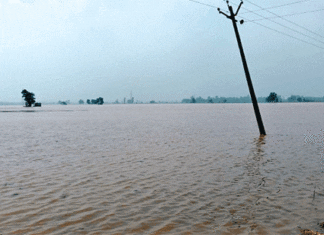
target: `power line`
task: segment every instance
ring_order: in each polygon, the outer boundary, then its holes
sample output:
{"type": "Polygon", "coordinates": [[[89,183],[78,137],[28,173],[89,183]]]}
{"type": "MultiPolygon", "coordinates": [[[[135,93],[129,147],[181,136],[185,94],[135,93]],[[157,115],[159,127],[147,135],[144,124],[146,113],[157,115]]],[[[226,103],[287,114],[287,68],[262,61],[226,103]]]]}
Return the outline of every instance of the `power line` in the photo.
{"type": "Polygon", "coordinates": [[[218,9],[217,8],[217,7],[213,5],[207,4],[194,0],[187,0],[189,1],[197,3],[203,5],[208,6],[214,8],[218,9]]]}
{"type": "MultiPolygon", "coordinates": [[[[213,8],[214,8],[218,9],[219,8],[215,6],[210,4],[206,4],[199,1],[193,0],[187,0],[189,1],[200,4],[206,6],[213,8]]],[[[226,12],[228,12],[227,10],[226,12]]]]}
{"type": "MultiPolygon", "coordinates": [[[[272,28],[264,25],[257,22],[249,21],[251,22],[258,25],[273,31],[278,33],[289,37],[294,39],[308,44],[316,47],[322,49],[324,49],[324,47],[319,46],[315,44],[302,39],[296,37],[288,34],[286,33],[272,28]]],[[[246,20],[249,20],[245,18],[243,18],[245,17],[240,17],[246,20]]]]}
{"type": "MultiPolygon", "coordinates": [[[[250,20],[244,17],[240,17],[243,19],[247,22],[250,22],[256,24],[260,26],[268,29],[278,33],[289,37],[294,39],[305,43],[316,47],[322,49],[324,49],[324,47],[319,46],[315,44],[302,39],[296,37],[286,33],[272,28],[259,23],[252,20],[250,20]]],[[[207,4],[194,0],[188,0],[202,5],[208,6],[213,8],[217,8],[217,7],[213,5],[207,4]]],[[[253,13],[255,12],[248,9],[244,8],[245,9],[250,13],[250,12],[253,13]]],[[[256,13],[254,13],[262,17],[263,17],[264,20],[266,18],[262,16],[256,13]]],[[[232,3],[235,5],[238,5],[234,3],[232,3]]],[[[277,23],[278,22],[272,21],[273,22],[277,23]]],[[[300,2],[304,2],[302,1],[297,1],[300,2]]],[[[289,4],[290,6],[293,3],[289,4]]],[[[304,1],[308,1],[310,0],[306,0],[304,1]]],[[[289,5],[288,4],[284,4],[287,5],[289,5]]],[[[306,35],[306,36],[310,37],[307,35],[306,35]]],[[[297,3],[296,1],[295,3],[297,3]]],[[[277,7],[279,7],[278,5],[277,7]]],[[[284,27],[286,27],[285,25],[284,27]]]]}
{"type": "MultiPolygon", "coordinates": [[[[253,12],[256,12],[264,10],[278,8],[286,6],[300,3],[309,1],[311,0],[300,0],[302,1],[298,1],[285,4],[275,6],[262,9],[263,10],[256,10],[253,12]]],[[[245,14],[250,12],[244,12],[241,14],[245,14]]]]}
{"type": "Polygon", "coordinates": [[[320,9],[318,10],[308,11],[296,13],[284,15],[272,17],[269,17],[258,19],[246,21],[249,22],[259,21],[263,20],[268,19],[273,19],[277,18],[286,17],[298,15],[309,13],[317,12],[322,11],[324,11],[324,9],[320,9]]]}
{"type": "MultiPolygon", "coordinates": [[[[287,26],[270,19],[266,19],[276,24],[295,32],[304,36],[310,38],[323,44],[324,44],[324,42],[301,32],[297,30],[291,28],[287,26]]],[[[246,8],[242,8],[248,11],[265,19],[267,18],[246,8]]],[[[300,27],[315,34],[317,34],[309,30],[302,26],[297,25],[300,27]]],[[[293,24],[295,24],[294,22],[290,22],[290,21],[283,18],[281,18],[293,24]]],[[[245,0],[248,2],[252,4],[258,6],[255,4],[251,3],[249,0],[245,0]]],[[[323,38],[324,37],[318,34],[317,35],[323,38]]],[[[277,15],[276,14],[269,11],[271,13],[275,15],[277,15]]],[[[259,7],[261,8],[263,7],[257,6],[259,7]]],[[[236,3],[235,5],[237,5],[236,3]]],[[[255,23],[254,21],[253,23],[255,23]]]]}
{"type": "MultiPolygon", "coordinates": [[[[308,29],[307,28],[297,24],[296,23],[286,19],[270,11],[265,9],[268,12],[290,23],[307,31],[314,34],[315,35],[320,36],[318,37],[324,38],[323,36],[308,29]]],[[[251,4],[256,6],[263,10],[265,10],[262,7],[248,0],[245,0],[251,4]]],[[[263,15],[262,17],[264,18],[263,15]]],[[[256,14],[255,12],[254,14],[256,14]]]]}

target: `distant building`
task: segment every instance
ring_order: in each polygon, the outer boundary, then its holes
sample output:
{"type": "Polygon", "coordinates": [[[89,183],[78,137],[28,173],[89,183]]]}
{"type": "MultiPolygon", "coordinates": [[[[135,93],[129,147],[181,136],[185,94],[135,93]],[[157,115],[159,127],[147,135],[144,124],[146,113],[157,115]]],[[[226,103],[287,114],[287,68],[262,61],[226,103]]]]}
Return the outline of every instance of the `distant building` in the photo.
{"type": "Polygon", "coordinates": [[[127,101],[128,104],[133,104],[134,102],[134,97],[132,95],[132,91],[130,94],[130,99],[128,100],[127,101]]]}

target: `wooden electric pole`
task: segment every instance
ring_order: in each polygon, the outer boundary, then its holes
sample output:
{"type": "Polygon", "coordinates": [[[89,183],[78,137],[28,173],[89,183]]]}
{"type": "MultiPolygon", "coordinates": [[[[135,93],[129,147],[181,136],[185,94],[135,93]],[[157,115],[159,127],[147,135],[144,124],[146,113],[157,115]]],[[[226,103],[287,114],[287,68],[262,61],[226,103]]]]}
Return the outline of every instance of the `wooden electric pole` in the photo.
{"type": "Polygon", "coordinates": [[[235,14],[234,14],[232,6],[229,5],[229,1],[227,1],[228,9],[229,7],[230,16],[226,14],[223,12],[218,8],[219,13],[224,15],[228,18],[232,20],[233,25],[237,40],[242,60],[243,65],[245,72],[248,85],[253,105],[255,114],[257,121],[260,133],[260,135],[266,135],[258,105],[253,86],[248,68],[242,44],[238,30],[235,17],[238,13],[243,3],[243,1],[241,1],[241,2],[235,14]]]}

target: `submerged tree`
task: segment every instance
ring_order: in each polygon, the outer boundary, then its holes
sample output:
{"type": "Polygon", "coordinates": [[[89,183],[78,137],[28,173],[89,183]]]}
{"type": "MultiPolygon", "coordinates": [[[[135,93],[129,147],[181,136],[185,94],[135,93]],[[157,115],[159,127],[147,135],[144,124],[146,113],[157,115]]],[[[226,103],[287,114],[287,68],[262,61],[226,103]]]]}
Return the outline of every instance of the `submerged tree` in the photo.
{"type": "Polygon", "coordinates": [[[33,103],[34,105],[35,101],[35,94],[27,91],[25,88],[21,93],[22,93],[22,97],[24,98],[26,107],[31,107],[33,103]]]}
{"type": "Polygon", "coordinates": [[[277,94],[275,92],[271,92],[267,98],[266,99],[267,102],[278,102],[279,101],[278,98],[277,94]]]}

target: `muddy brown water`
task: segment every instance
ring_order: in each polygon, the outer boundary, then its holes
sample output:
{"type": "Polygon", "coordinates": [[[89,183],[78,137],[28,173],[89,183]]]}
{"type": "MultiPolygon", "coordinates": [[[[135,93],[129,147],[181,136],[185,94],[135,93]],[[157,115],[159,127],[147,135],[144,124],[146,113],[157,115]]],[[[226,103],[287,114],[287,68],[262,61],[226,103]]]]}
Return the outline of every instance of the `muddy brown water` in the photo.
{"type": "Polygon", "coordinates": [[[0,234],[192,234],[299,234],[298,227],[324,232],[317,224],[324,221],[324,193],[321,154],[323,147],[320,141],[324,127],[324,103],[319,103],[259,104],[267,135],[260,139],[252,104],[187,104],[113,105],[93,106],[89,105],[47,106],[29,109],[17,106],[0,106],[0,234]],[[316,141],[305,141],[306,137],[312,135],[316,141]]]}

